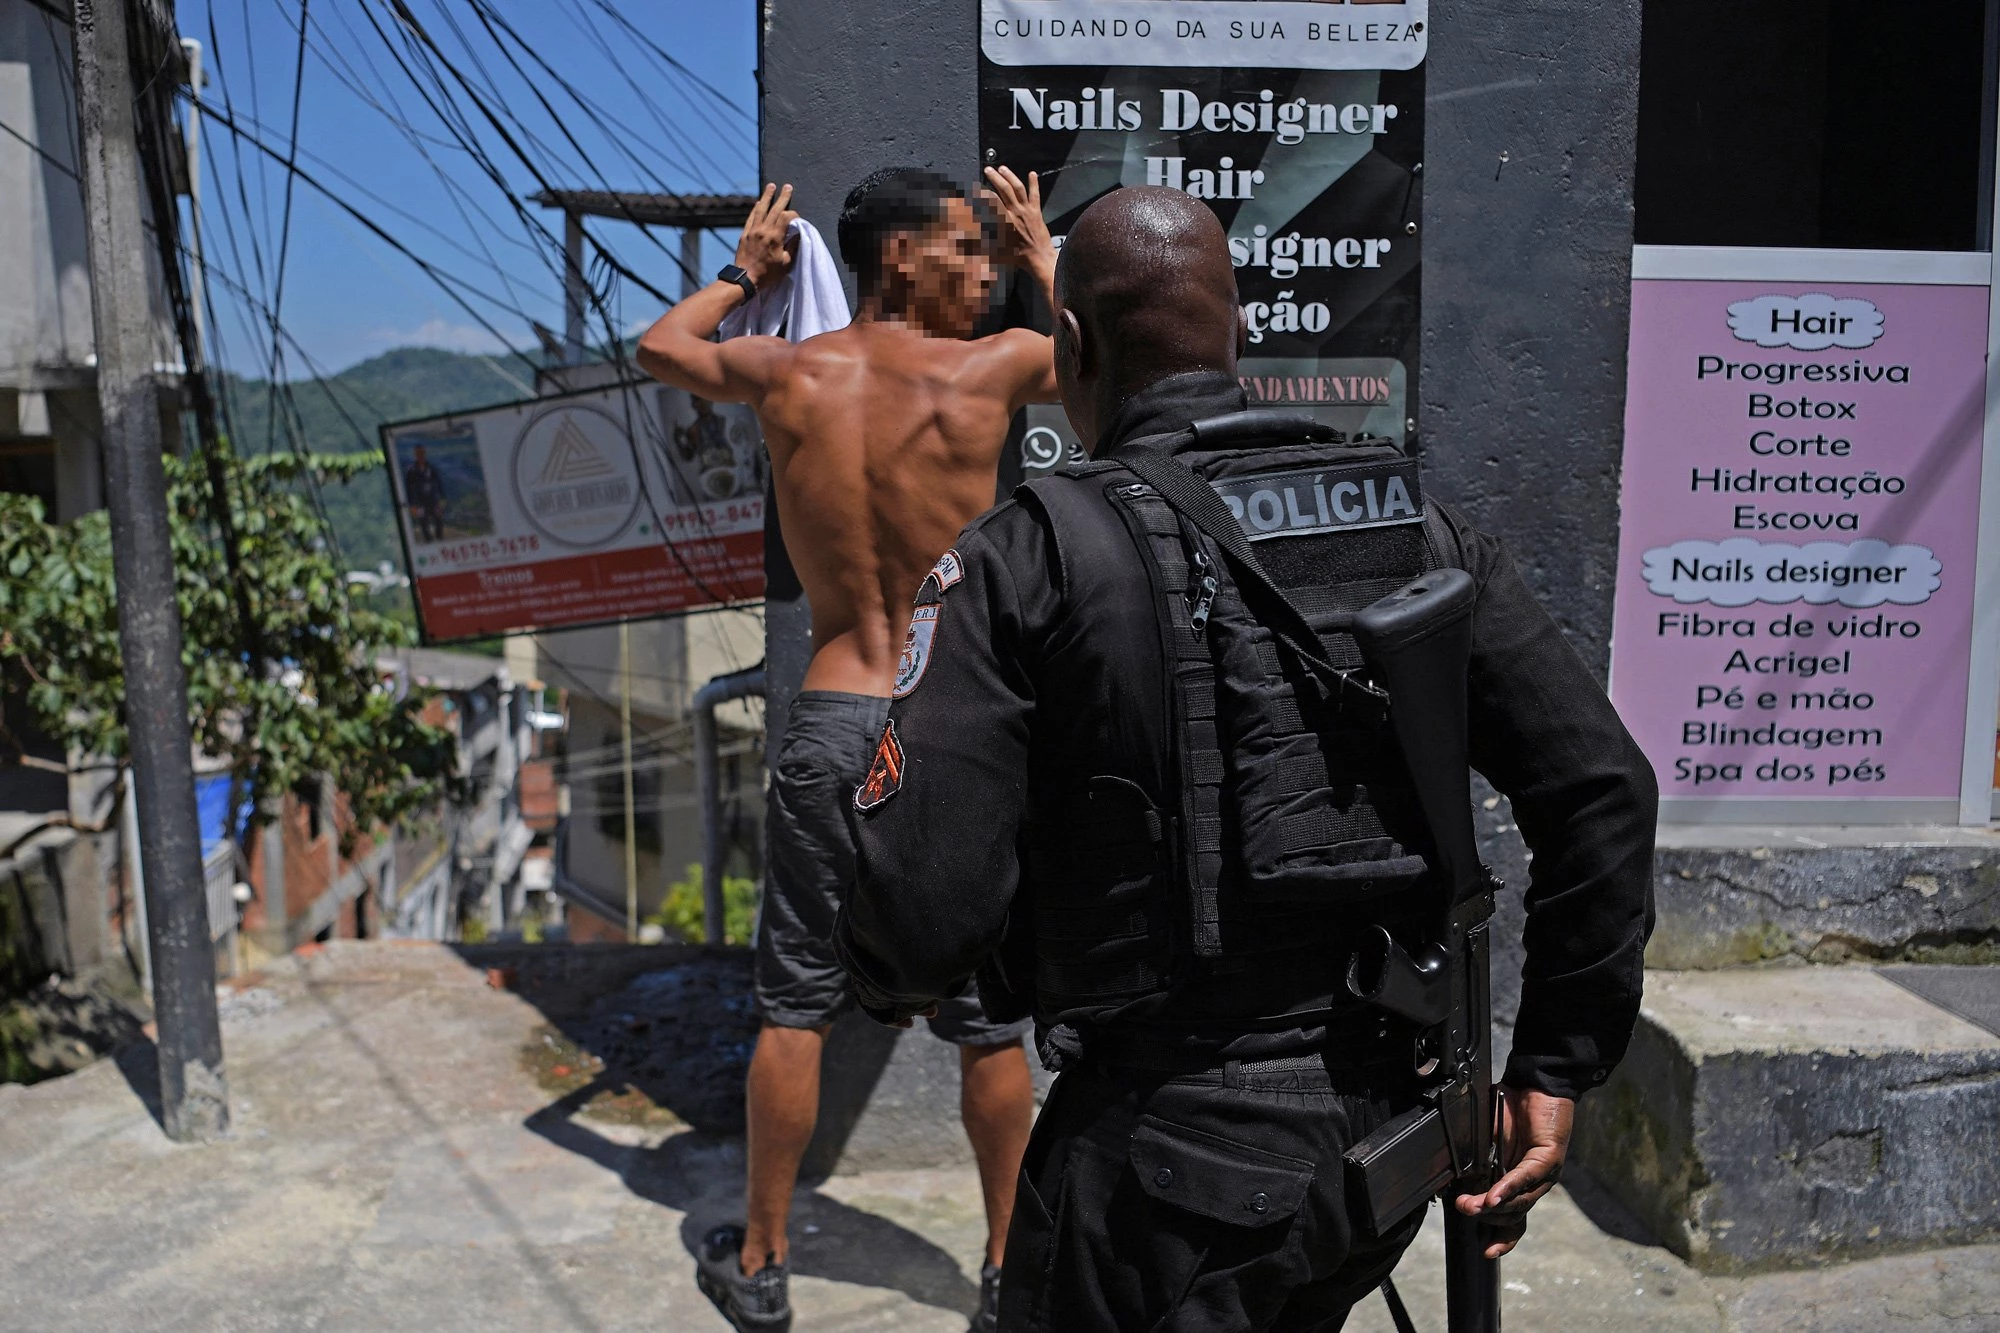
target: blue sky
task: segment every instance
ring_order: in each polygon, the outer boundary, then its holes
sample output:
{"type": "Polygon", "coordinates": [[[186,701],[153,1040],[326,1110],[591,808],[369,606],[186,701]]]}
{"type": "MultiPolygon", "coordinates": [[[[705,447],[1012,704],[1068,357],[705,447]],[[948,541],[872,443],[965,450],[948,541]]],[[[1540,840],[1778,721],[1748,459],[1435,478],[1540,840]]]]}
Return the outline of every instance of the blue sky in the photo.
{"type": "MultiPolygon", "coordinates": [[[[294,189],[281,306],[288,374],[340,369],[398,345],[429,345],[474,352],[536,345],[528,319],[561,329],[560,277],[548,241],[512,208],[539,186],[443,62],[456,66],[551,185],[681,192],[748,192],[755,187],[755,0],[405,0],[436,52],[396,20],[389,0],[181,0],[181,32],[208,48],[207,101],[280,155],[287,153],[297,84],[299,165],[425,260],[459,279],[468,311],[414,264],[303,180],[294,189]],[[462,115],[501,181],[454,139],[440,113],[462,115]],[[308,15],[302,79],[297,80],[301,13],[308,15]],[[561,88],[560,79],[588,101],[601,126],[561,88]],[[675,72],[659,50],[695,75],[675,72]]],[[[267,368],[284,219],[285,167],[212,121],[204,124],[204,241],[219,318],[218,359],[232,370],[261,375],[267,368]]],[[[622,222],[597,222],[591,232],[636,276],[669,295],[681,292],[676,233],[660,232],[658,246],[622,222]]],[[[629,333],[651,321],[662,304],[633,283],[605,274],[602,281],[617,326],[629,333]]],[[[733,238],[709,238],[703,275],[725,262],[733,238]]],[[[528,204],[529,215],[559,238],[560,215],[528,204]]]]}

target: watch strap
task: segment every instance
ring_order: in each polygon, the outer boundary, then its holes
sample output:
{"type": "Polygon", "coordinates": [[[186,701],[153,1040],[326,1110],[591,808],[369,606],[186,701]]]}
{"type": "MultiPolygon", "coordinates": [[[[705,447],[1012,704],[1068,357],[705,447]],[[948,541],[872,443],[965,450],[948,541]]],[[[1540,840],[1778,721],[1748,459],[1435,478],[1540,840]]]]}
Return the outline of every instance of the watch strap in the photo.
{"type": "Polygon", "coordinates": [[[743,290],[747,299],[754,299],[758,291],[757,286],[744,269],[732,262],[722,267],[717,274],[717,280],[735,283],[743,290]]]}

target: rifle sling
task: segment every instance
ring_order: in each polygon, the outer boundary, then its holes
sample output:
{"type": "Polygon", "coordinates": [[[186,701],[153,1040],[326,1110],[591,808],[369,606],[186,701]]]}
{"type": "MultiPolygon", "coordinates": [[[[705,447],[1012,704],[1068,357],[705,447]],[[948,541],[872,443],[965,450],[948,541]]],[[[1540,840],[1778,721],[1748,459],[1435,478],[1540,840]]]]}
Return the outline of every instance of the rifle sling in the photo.
{"type": "Polygon", "coordinates": [[[1380,704],[1387,695],[1325,659],[1317,632],[1304,614],[1263,570],[1242,529],[1212,485],[1173,455],[1173,443],[1195,439],[1192,429],[1168,435],[1151,436],[1121,443],[1111,457],[1146,483],[1222,550],[1235,568],[1238,581],[1256,588],[1267,598],[1274,613],[1273,633],[1334,690],[1357,689],[1380,704]]]}

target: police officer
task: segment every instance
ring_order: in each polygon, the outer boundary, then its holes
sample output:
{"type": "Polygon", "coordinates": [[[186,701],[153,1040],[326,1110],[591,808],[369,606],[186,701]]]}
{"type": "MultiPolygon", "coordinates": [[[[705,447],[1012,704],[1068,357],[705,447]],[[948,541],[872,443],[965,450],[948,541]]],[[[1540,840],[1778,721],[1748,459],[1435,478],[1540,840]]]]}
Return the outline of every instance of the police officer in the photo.
{"type": "Polygon", "coordinates": [[[1274,587],[1318,627],[1444,565],[1467,570],[1476,586],[1469,685],[1471,762],[1510,799],[1533,856],[1521,1005],[1502,1086],[1501,1179],[1454,1205],[1489,1224],[1488,1258],[1508,1252],[1561,1170],[1577,1098],[1604,1078],[1626,1049],[1639,1004],[1657,793],[1652,772],[1586,668],[1529,593],[1499,543],[1422,493],[1414,466],[1389,447],[1345,446],[1309,424],[1249,413],[1235,373],[1244,335],[1225,235],[1208,208],[1174,190],[1125,188],[1099,199],[1069,232],[1059,266],[1056,355],[1065,409],[1095,461],[1031,485],[970,526],[922,585],[889,721],[855,800],[861,874],[836,924],[835,945],[864,1010],[903,1024],[976,973],[990,1013],[1032,1012],[1044,1061],[1061,1071],[1028,1148],[1006,1255],[1002,1329],[1330,1330],[1392,1270],[1423,1216],[1371,1235],[1343,1193],[1342,1152],[1390,1118],[1421,1103],[1427,1060],[1414,1030],[1353,996],[1343,978],[1365,930],[1381,925],[1414,950],[1439,901],[1408,774],[1351,637],[1323,631],[1313,646],[1275,631],[1274,587]],[[1119,460],[1168,456],[1212,483],[1255,544],[1257,577],[1119,460]]]}

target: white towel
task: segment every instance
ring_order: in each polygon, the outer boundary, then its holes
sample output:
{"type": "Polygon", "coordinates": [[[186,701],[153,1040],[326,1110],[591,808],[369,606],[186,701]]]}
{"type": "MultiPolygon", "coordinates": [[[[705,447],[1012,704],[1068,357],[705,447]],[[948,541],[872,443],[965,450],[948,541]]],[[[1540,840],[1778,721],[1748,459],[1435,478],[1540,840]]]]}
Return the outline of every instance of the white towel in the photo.
{"type": "Polygon", "coordinates": [[[789,224],[788,239],[797,238],[796,257],[784,278],[723,318],[718,335],[724,340],[747,334],[786,336],[793,344],[852,323],[840,270],[821,234],[811,223],[800,217],[789,224]]]}

